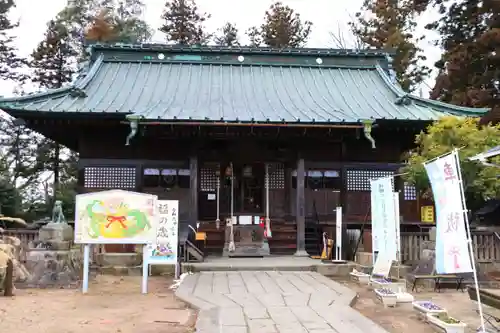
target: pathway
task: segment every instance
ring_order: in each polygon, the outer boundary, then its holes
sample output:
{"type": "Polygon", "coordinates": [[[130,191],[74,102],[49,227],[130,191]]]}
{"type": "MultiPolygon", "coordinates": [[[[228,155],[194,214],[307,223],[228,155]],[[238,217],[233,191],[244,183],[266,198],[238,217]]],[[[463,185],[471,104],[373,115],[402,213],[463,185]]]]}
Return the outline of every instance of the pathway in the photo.
{"type": "Polygon", "coordinates": [[[386,333],[388,332],[350,307],[357,294],[347,287],[315,272],[242,271],[223,272],[202,272],[187,276],[177,290],[176,296],[200,310],[196,326],[196,332],[205,333],[347,333],[386,333]]]}

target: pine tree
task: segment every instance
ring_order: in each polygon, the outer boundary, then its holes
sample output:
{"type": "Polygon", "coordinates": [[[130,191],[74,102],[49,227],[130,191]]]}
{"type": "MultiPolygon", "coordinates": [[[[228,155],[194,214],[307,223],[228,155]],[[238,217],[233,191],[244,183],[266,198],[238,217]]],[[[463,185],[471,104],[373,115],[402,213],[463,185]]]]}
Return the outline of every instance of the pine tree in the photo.
{"type": "Polygon", "coordinates": [[[234,24],[228,22],[220,29],[219,30],[219,35],[217,35],[214,39],[216,45],[221,46],[228,46],[226,47],[238,46],[240,45],[238,36],[238,32],[239,32],[237,28],[234,24]]]}
{"type": "MultiPolygon", "coordinates": [[[[32,81],[39,84],[40,88],[45,89],[53,89],[60,88],[70,83],[77,71],[75,64],[75,57],[79,55],[79,51],[71,41],[71,36],[67,26],[60,21],[53,21],[48,23],[44,39],[39,44],[32,54],[32,59],[29,64],[33,71],[32,81]]],[[[39,158],[44,160],[44,169],[52,171],[54,176],[54,193],[59,188],[60,180],[61,156],[60,158],[61,146],[57,143],[48,139],[42,139],[39,143],[37,151],[45,156],[39,158]]]]}
{"type": "Polygon", "coordinates": [[[4,0],[0,2],[0,79],[5,80],[10,80],[19,81],[25,79],[25,76],[15,71],[25,64],[25,61],[17,55],[17,49],[14,44],[15,38],[11,35],[12,31],[18,24],[13,24],[9,18],[9,13],[15,6],[15,0],[4,0]]]}
{"type": "Polygon", "coordinates": [[[71,82],[73,77],[76,73],[75,61],[74,59],[78,54],[78,50],[73,47],[70,34],[66,26],[60,22],[52,20],[48,23],[45,35],[44,40],[40,42],[32,54],[32,58],[28,65],[33,69],[33,75],[31,78],[32,82],[38,83],[41,88],[46,89],[52,89],[59,88],[71,82]]]}
{"type": "Polygon", "coordinates": [[[276,48],[295,48],[302,47],[307,43],[312,27],[312,23],[308,21],[302,21],[299,14],[289,7],[280,2],[275,2],[266,12],[264,18],[264,23],[259,27],[252,27],[247,32],[252,46],[261,46],[263,45],[276,48]]]}
{"type": "Polygon", "coordinates": [[[417,16],[422,11],[422,7],[415,5],[415,0],[364,0],[361,12],[358,12],[354,21],[349,23],[354,35],[369,47],[389,51],[396,51],[392,63],[393,68],[396,74],[396,78],[400,86],[406,91],[413,92],[423,80],[427,77],[430,72],[429,68],[420,64],[427,59],[422,51],[417,45],[420,39],[414,37],[417,16]]]}
{"type": "Polygon", "coordinates": [[[431,98],[458,105],[476,107],[491,107],[500,110],[500,2],[493,0],[461,0],[449,4],[448,1],[433,3],[438,6],[442,16],[438,21],[431,24],[426,28],[439,31],[440,37],[436,44],[444,50],[441,59],[434,65],[440,70],[431,94],[431,98]]]}
{"type": "Polygon", "coordinates": [[[165,9],[161,17],[165,21],[159,30],[166,35],[167,42],[174,42],[181,45],[203,45],[207,43],[211,36],[205,32],[204,22],[211,17],[206,13],[200,12],[194,0],[168,0],[165,5],[165,9]]]}

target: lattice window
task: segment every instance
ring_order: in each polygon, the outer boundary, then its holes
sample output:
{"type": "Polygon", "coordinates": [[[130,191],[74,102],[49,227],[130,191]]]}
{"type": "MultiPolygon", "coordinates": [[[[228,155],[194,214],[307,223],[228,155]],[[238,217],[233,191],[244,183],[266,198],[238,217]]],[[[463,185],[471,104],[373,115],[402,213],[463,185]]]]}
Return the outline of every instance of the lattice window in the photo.
{"type": "Polygon", "coordinates": [[[210,192],[216,191],[217,181],[217,179],[215,167],[202,167],[200,170],[200,189],[201,191],[210,192]]]}
{"type": "Polygon", "coordinates": [[[404,200],[411,201],[417,200],[417,194],[416,187],[413,185],[406,183],[404,183],[404,200]]]}
{"type": "Polygon", "coordinates": [[[117,189],[134,189],[136,186],[136,168],[132,167],[84,167],[84,188],[117,189]]]}
{"type": "MultiPolygon", "coordinates": [[[[390,176],[394,174],[392,171],[370,170],[347,170],[347,191],[370,191],[371,189],[370,184],[370,180],[378,178],[390,176]]],[[[394,191],[394,178],[392,178],[392,186],[394,191]]]]}
{"type": "Polygon", "coordinates": [[[272,189],[284,189],[285,187],[285,174],[284,165],[280,163],[276,163],[274,164],[270,164],[269,167],[269,188],[272,189]]]}

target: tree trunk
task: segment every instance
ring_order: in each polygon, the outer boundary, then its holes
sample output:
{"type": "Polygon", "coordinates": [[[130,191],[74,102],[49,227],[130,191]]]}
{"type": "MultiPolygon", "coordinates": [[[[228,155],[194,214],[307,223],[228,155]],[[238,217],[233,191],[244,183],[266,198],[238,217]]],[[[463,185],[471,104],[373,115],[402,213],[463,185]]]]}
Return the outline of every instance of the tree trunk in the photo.
{"type": "Polygon", "coordinates": [[[14,296],[13,291],[14,286],[13,283],[13,262],[10,258],[7,263],[6,273],[4,283],[4,296],[6,296],[10,297],[14,296]]]}

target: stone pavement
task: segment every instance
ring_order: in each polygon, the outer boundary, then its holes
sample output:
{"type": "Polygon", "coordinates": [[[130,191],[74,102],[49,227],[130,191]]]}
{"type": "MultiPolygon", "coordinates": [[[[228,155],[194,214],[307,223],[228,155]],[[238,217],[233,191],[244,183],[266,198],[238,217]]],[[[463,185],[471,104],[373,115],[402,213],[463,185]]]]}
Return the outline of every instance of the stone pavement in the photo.
{"type": "Polygon", "coordinates": [[[205,333],[341,333],[386,333],[388,332],[350,307],[356,297],[356,293],[347,287],[315,272],[244,271],[222,272],[203,272],[186,276],[176,292],[176,296],[200,310],[196,326],[196,332],[205,333]]]}

